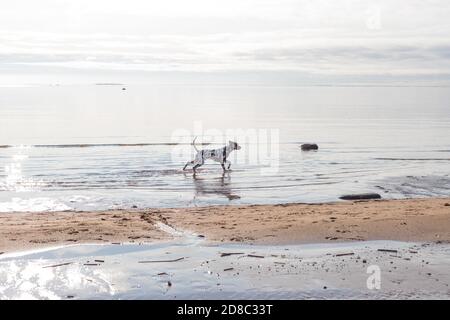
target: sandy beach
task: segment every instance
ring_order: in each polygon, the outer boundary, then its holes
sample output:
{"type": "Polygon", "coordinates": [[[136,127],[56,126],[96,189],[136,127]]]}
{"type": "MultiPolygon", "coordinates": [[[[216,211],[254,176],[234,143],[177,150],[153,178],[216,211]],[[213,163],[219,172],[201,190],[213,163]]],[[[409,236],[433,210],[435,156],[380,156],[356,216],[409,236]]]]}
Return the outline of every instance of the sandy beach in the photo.
{"type": "Polygon", "coordinates": [[[54,212],[5,214],[0,216],[0,299],[272,299],[448,299],[450,280],[448,272],[450,243],[450,200],[446,198],[435,199],[381,200],[311,204],[224,206],[162,209],[97,211],[89,212],[54,212]]]}
{"type": "Polygon", "coordinates": [[[166,209],[124,210],[81,212],[64,212],[18,213],[0,215],[0,253],[65,244],[96,243],[151,243],[172,239],[173,235],[164,231],[161,225],[166,225],[178,230],[183,230],[194,233],[211,242],[258,244],[297,244],[376,240],[386,240],[436,242],[446,243],[450,241],[450,199],[420,199],[342,202],[325,204],[303,204],[224,206],[166,209]]]}

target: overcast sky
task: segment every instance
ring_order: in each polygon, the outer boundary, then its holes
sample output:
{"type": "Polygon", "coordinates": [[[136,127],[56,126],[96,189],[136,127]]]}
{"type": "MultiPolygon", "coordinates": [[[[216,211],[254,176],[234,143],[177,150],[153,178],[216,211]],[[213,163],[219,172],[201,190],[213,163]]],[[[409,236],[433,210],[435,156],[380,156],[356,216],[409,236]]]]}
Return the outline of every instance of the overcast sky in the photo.
{"type": "Polygon", "coordinates": [[[247,72],[292,73],[325,77],[363,76],[368,78],[391,77],[410,77],[427,79],[435,77],[449,77],[450,70],[450,2],[445,0],[387,0],[383,1],[311,0],[163,0],[94,0],[16,0],[3,2],[0,11],[0,71],[3,77],[32,72],[42,75],[53,70],[65,70],[68,74],[86,70],[92,73],[108,71],[181,71],[207,73],[233,72],[237,74],[247,72]]]}

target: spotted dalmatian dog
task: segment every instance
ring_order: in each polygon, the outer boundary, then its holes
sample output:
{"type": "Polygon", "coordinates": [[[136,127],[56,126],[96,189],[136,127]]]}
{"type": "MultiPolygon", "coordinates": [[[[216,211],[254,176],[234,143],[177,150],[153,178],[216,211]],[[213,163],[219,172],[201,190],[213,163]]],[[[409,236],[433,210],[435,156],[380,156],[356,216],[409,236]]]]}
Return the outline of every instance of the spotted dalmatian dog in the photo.
{"type": "Polygon", "coordinates": [[[183,169],[184,171],[189,165],[193,166],[194,175],[196,173],[196,169],[204,164],[205,160],[210,159],[220,163],[224,172],[230,169],[231,165],[231,162],[227,160],[228,157],[232,151],[236,150],[240,150],[242,148],[236,142],[230,141],[228,145],[223,147],[219,149],[210,149],[198,150],[195,144],[196,137],[193,141],[193,145],[197,153],[194,160],[187,162],[183,169]],[[227,170],[225,167],[227,164],[227,170]]]}

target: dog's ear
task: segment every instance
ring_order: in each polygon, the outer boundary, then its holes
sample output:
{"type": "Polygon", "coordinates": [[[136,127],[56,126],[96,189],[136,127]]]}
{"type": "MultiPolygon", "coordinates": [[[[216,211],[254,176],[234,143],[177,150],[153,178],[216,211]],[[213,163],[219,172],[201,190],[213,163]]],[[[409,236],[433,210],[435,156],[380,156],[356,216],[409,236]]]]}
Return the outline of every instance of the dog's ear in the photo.
{"type": "Polygon", "coordinates": [[[229,139],[229,144],[232,145],[234,144],[234,142],[230,140],[229,139]]]}

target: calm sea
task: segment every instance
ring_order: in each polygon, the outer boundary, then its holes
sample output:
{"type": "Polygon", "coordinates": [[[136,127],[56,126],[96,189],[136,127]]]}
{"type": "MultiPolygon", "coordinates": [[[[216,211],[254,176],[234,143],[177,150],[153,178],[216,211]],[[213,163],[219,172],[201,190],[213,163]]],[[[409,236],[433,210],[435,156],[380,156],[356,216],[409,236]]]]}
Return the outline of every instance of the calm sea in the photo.
{"type": "MultiPolygon", "coordinates": [[[[112,208],[180,207],[197,205],[336,201],[341,194],[361,192],[378,192],[385,198],[450,196],[450,87],[335,87],[327,86],[305,87],[271,87],[108,85],[64,86],[0,87],[0,212],[58,210],[98,210],[112,208]],[[174,148],[189,154],[193,149],[189,144],[175,145],[178,141],[191,141],[199,124],[205,132],[214,129],[217,136],[227,130],[240,129],[264,133],[277,132],[277,138],[271,142],[274,172],[262,173],[265,155],[261,155],[262,140],[239,141],[243,148],[233,154],[233,172],[222,175],[220,165],[208,162],[195,177],[181,169],[190,156],[174,156],[174,148]],[[301,152],[300,145],[305,142],[316,142],[319,146],[318,152],[301,152]],[[258,161],[247,161],[249,150],[260,150],[258,161]]],[[[203,142],[214,142],[211,136],[203,136],[203,142]]],[[[221,147],[219,142],[205,147],[221,147]]]]}

